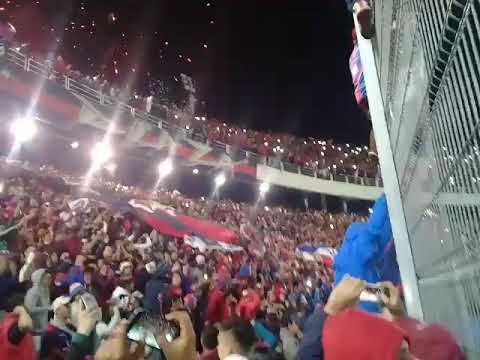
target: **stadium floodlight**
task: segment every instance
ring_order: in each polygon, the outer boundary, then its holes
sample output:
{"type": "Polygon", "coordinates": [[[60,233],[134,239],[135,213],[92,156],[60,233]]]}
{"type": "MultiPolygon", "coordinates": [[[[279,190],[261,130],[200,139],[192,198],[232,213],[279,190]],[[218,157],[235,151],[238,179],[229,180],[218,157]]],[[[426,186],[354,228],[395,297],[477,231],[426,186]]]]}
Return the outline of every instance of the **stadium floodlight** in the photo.
{"type": "Polygon", "coordinates": [[[226,180],[225,174],[221,173],[220,174],[216,176],[215,181],[216,186],[219,187],[223,186],[225,184],[226,180]]]}
{"type": "Polygon", "coordinates": [[[260,193],[262,196],[266,194],[269,190],[270,188],[270,184],[265,182],[262,182],[259,187],[260,193]]]}
{"type": "Polygon", "coordinates": [[[167,159],[161,162],[158,167],[158,172],[160,177],[164,177],[169,175],[173,170],[173,163],[171,159],[169,158],[167,158],[167,159]]]}
{"type": "Polygon", "coordinates": [[[70,144],[70,145],[72,149],[78,149],[80,144],[79,143],[78,141],[75,141],[70,144]]]}
{"type": "Polygon", "coordinates": [[[91,153],[92,159],[94,164],[98,164],[99,165],[103,164],[110,159],[113,155],[113,151],[110,144],[105,138],[104,140],[95,144],[91,151],[91,153]]]}
{"type": "Polygon", "coordinates": [[[29,141],[34,138],[37,133],[38,129],[34,119],[30,117],[17,118],[11,125],[10,131],[14,136],[18,143],[23,143],[29,141]]]}
{"type": "Polygon", "coordinates": [[[117,167],[117,165],[115,163],[111,163],[107,165],[106,164],[105,169],[112,174],[116,171],[117,167]]]}
{"type": "Polygon", "coordinates": [[[199,170],[196,168],[194,168],[192,172],[193,172],[194,175],[198,175],[199,174],[199,170]]]}

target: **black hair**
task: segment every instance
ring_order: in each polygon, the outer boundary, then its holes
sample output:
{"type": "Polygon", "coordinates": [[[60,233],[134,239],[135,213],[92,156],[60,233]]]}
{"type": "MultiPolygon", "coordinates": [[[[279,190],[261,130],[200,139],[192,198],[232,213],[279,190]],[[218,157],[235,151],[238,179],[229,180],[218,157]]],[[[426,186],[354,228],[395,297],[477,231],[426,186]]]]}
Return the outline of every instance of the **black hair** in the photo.
{"type": "Polygon", "coordinates": [[[27,290],[29,286],[28,282],[24,282],[17,285],[13,293],[12,293],[0,302],[0,309],[4,309],[7,312],[12,312],[16,306],[24,306],[24,300],[27,290]]]}
{"type": "Polygon", "coordinates": [[[220,325],[220,331],[224,332],[228,331],[231,332],[235,340],[240,346],[243,352],[247,354],[250,352],[257,340],[254,329],[250,322],[246,320],[239,318],[235,317],[224,322],[220,325]]]}
{"type": "Polygon", "coordinates": [[[208,350],[215,350],[218,345],[218,334],[219,332],[217,328],[213,326],[206,326],[203,331],[201,336],[201,340],[204,347],[208,350]]]}

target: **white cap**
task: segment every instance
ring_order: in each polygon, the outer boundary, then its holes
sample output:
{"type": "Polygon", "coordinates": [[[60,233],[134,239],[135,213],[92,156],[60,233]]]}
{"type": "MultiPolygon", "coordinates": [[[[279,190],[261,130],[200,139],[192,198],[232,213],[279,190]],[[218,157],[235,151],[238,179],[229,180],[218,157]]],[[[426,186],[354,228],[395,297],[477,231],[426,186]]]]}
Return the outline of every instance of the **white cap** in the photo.
{"type": "Polygon", "coordinates": [[[145,266],[148,273],[151,274],[155,273],[156,269],[156,263],[153,261],[150,262],[145,265],[145,266]]]}
{"type": "Polygon", "coordinates": [[[130,295],[130,293],[125,289],[121,287],[117,286],[114,290],[111,297],[112,300],[119,300],[121,296],[125,296],[129,297],[130,295]]]}
{"type": "Polygon", "coordinates": [[[51,308],[55,314],[56,311],[60,306],[69,304],[71,300],[71,298],[67,296],[59,296],[61,297],[57,297],[53,302],[51,308]]]}

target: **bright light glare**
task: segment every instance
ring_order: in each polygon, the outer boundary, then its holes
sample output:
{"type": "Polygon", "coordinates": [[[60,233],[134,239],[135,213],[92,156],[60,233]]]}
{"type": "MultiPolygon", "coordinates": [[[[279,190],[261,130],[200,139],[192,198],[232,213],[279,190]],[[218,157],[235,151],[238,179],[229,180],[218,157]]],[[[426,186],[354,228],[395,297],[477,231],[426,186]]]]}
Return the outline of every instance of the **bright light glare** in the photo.
{"type": "Polygon", "coordinates": [[[194,168],[192,172],[193,172],[194,175],[198,175],[199,174],[199,170],[196,168],[194,168]]]}
{"type": "Polygon", "coordinates": [[[14,121],[11,125],[10,129],[11,133],[15,136],[15,138],[18,142],[23,143],[28,141],[32,139],[36,134],[38,130],[37,126],[34,119],[27,117],[23,118],[20,118],[14,121]]]}
{"type": "Polygon", "coordinates": [[[270,187],[270,185],[268,183],[264,182],[262,183],[261,183],[259,188],[260,192],[262,195],[267,193],[269,191],[270,187]]]}
{"type": "Polygon", "coordinates": [[[91,151],[91,154],[93,162],[97,164],[102,164],[104,163],[112,157],[113,153],[112,149],[108,141],[104,140],[100,142],[96,144],[95,144],[91,151]]]}
{"type": "Polygon", "coordinates": [[[217,187],[220,187],[225,184],[226,180],[226,178],[224,174],[219,174],[215,179],[215,183],[217,187]]]}
{"type": "Polygon", "coordinates": [[[111,173],[114,173],[117,168],[117,165],[115,163],[111,163],[107,165],[106,164],[105,169],[111,173]]]}
{"type": "Polygon", "coordinates": [[[173,164],[171,160],[172,159],[167,159],[165,160],[159,164],[158,169],[159,175],[163,177],[169,175],[173,170],[173,164]]]}
{"type": "Polygon", "coordinates": [[[78,149],[79,147],[79,142],[75,141],[70,144],[70,145],[72,149],[78,149]]]}

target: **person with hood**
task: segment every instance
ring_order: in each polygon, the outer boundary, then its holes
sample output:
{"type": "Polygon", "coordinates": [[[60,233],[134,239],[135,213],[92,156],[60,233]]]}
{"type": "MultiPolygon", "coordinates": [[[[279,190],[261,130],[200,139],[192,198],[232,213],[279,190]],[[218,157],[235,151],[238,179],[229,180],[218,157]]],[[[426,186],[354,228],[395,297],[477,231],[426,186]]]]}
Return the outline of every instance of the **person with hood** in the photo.
{"type": "Polygon", "coordinates": [[[163,265],[159,267],[159,268],[149,281],[147,283],[145,287],[144,308],[149,312],[153,314],[160,314],[160,308],[159,295],[166,296],[170,286],[172,276],[171,271],[168,265],[163,265]]]}
{"type": "Polygon", "coordinates": [[[37,350],[40,349],[41,334],[46,328],[48,324],[48,314],[50,307],[50,291],[51,275],[44,269],[38,269],[33,273],[31,278],[33,285],[28,291],[25,298],[25,306],[31,317],[33,322],[33,327],[34,339],[37,350]]]}
{"type": "MultiPolygon", "coordinates": [[[[338,253],[335,258],[334,266],[335,274],[335,284],[338,284],[346,275],[361,279],[369,283],[376,283],[384,280],[384,273],[388,272],[385,268],[384,256],[385,252],[392,240],[392,233],[386,198],[383,194],[376,202],[371,215],[367,223],[352,223],[346,233],[345,239],[338,253]]],[[[373,311],[379,311],[378,307],[374,304],[362,304],[361,305],[364,310],[373,311]]],[[[399,272],[398,267],[395,262],[391,264],[397,268],[388,270],[390,278],[392,272],[399,272]]]]}

